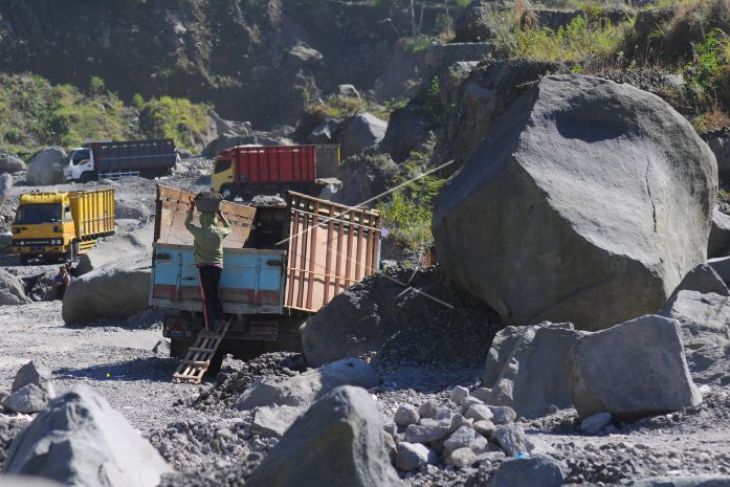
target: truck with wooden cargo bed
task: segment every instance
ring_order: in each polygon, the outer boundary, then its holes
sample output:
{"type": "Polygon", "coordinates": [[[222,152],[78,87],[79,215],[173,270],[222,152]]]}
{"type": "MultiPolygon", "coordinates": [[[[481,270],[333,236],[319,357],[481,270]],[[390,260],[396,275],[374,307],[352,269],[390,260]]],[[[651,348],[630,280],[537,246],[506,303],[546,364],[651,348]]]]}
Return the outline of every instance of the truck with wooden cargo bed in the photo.
{"type": "Polygon", "coordinates": [[[97,239],[115,234],[115,212],[114,189],[105,188],[91,191],[53,192],[34,192],[21,195],[12,229],[12,244],[15,251],[19,253],[21,263],[26,264],[32,259],[74,261],[79,255],[87,252],[96,245],[97,239]]]}
{"type": "Polygon", "coordinates": [[[71,150],[64,169],[64,173],[67,180],[84,182],[97,180],[101,178],[114,179],[125,176],[137,176],[152,178],[170,175],[178,160],[178,155],[172,139],[161,139],[157,140],[91,142],[71,150]]]}
{"type": "MultiPolygon", "coordinates": [[[[244,358],[275,350],[302,350],[298,328],[304,320],[350,286],[379,269],[381,220],[377,211],[359,208],[355,209],[295,192],[288,192],[285,199],[273,198],[255,206],[222,201],[221,210],[234,229],[224,241],[224,262],[219,295],[230,326],[210,368],[216,370],[226,352],[244,358]]],[[[171,340],[171,355],[182,358],[202,328],[202,312],[198,272],[194,264],[193,239],[183,224],[193,193],[158,185],[157,207],[155,225],[150,306],[169,310],[163,325],[163,335],[171,340]]]]}
{"type": "Polygon", "coordinates": [[[273,146],[245,145],[232,147],[221,152],[215,160],[211,178],[213,189],[222,194],[225,199],[232,200],[238,196],[248,200],[254,195],[283,193],[286,189],[313,195],[317,194],[326,183],[325,178],[332,178],[336,176],[340,160],[340,150],[338,145],[307,145],[273,146]]]}

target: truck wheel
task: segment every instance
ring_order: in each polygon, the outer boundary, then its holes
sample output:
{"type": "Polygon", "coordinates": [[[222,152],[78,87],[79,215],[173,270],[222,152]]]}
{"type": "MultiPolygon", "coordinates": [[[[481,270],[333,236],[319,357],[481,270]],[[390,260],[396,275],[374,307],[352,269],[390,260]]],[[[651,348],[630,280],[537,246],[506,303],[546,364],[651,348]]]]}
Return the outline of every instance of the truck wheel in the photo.
{"type": "Polygon", "coordinates": [[[81,183],[86,183],[91,181],[93,176],[93,173],[89,171],[82,173],[78,180],[81,183]]]}

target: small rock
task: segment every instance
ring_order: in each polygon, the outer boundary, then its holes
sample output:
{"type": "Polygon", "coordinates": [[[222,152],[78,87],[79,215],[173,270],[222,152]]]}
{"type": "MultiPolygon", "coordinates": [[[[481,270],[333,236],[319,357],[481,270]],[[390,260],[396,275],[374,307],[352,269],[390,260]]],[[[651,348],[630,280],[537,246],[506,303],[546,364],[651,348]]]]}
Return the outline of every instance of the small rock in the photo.
{"type": "Polygon", "coordinates": [[[611,423],[612,417],[610,413],[604,413],[598,413],[590,416],[586,418],[582,421],[580,426],[581,430],[588,434],[596,434],[602,430],[611,423]]]}
{"type": "Polygon", "coordinates": [[[397,458],[397,446],[396,441],[392,435],[386,432],[384,435],[384,439],[386,452],[391,463],[395,463],[397,458]]]}
{"type": "Polygon", "coordinates": [[[418,412],[421,418],[435,418],[440,408],[440,404],[434,399],[429,399],[420,406],[418,412]]]}
{"type": "Polygon", "coordinates": [[[161,339],[163,340],[159,340],[153,348],[152,351],[155,355],[166,356],[170,356],[171,351],[171,347],[170,340],[166,339],[161,339]]]}
{"type": "Polygon", "coordinates": [[[415,407],[409,404],[403,404],[398,407],[394,416],[394,420],[397,425],[405,427],[412,424],[416,424],[419,422],[420,418],[419,414],[415,407]]]}
{"type": "Polygon", "coordinates": [[[495,430],[495,425],[492,421],[488,420],[481,420],[474,422],[473,426],[476,432],[481,434],[487,438],[491,438],[495,430]]]}
{"type": "Polygon", "coordinates": [[[451,424],[452,420],[453,420],[454,414],[448,407],[441,407],[437,412],[434,419],[441,423],[447,423],[451,424]]]}
{"type": "Polygon", "coordinates": [[[476,437],[474,429],[465,425],[458,428],[443,444],[446,453],[465,447],[470,447],[475,440],[476,437]]]}
{"type": "Polygon", "coordinates": [[[15,412],[25,414],[36,413],[45,409],[49,402],[49,398],[45,391],[35,384],[31,383],[22,387],[3,400],[3,406],[8,409],[15,412]]]}
{"type": "Polygon", "coordinates": [[[513,423],[514,424],[503,425],[497,426],[494,433],[494,438],[507,455],[511,457],[530,452],[530,445],[522,427],[513,423]]]}
{"type": "Polygon", "coordinates": [[[462,426],[466,425],[473,428],[473,419],[466,419],[460,414],[456,414],[452,417],[450,429],[450,433],[455,431],[462,426]]]}
{"type": "Polygon", "coordinates": [[[466,418],[474,419],[475,421],[488,420],[492,420],[493,416],[494,416],[490,407],[482,404],[474,404],[470,406],[465,415],[466,418]]]}
{"type": "Polygon", "coordinates": [[[448,455],[446,459],[446,463],[454,466],[458,468],[466,468],[478,462],[477,455],[473,452],[471,448],[465,447],[463,448],[459,448],[453,451],[448,455]]]}
{"type": "Polygon", "coordinates": [[[496,471],[493,476],[490,483],[490,487],[560,487],[563,483],[564,477],[559,463],[550,457],[542,455],[536,455],[529,458],[521,458],[505,460],[496,471]]]}
{"type": "Polygon", "coordinates": [[[492,395],[492,390],[485,387],[481,387],[471,392],[471,396],[476,398],[483,402],[487,403],[492,395]]]}
{"type": "Polygon", "coordinates": [[[488,406],[491,411],[493,415],[492,421],[496,424],[507,424],[513,422],[517,419],[517,415],[515,411],[511,407],[507,406],[488,406]]]}
{"type": "Polygon", "coordinates": [[[443,425],[432,419],[425,418],[427,419],[422,419],[420,425],[412,424],[407,427],[404,436],[406,441],[412,443],[428,443],[440,440],[447,436],[450,429],[448,425],[443,425]]]}
{"type": "Polygon", "coordinates": [[[466,413],[471,406],[477,404],[484,404],[484,402],[474,396],[470,396],[465,399],[462,405],[462,413],[466,413]]]}
{"type": "Polygon", "coordinates": [[[464,401],[470,396],[469,390],[465,387],[461,386],[455,386],[450,393],[450,397],[453,402],[458,405],[463,405],[464,401]]]}
{"type": "Polygon", "coordinates": [[[42,365],[31,360],[19,369],[15,377],[11,388],[11,392],[15,392],[29,384],[34,384],[42,389],[51,397],[55,395],[54,389],[51,380],[51,370],[42,365]]]}
{"type": "Polygon", "coordinates": [[[270,437],[281,438],[291,426],[307,409],[306,407],[288,406],[262,406],[257,409],[251,427],[251,432],[264,437],[270,437]]]}
{"type": "Polygon", "coordinates": [[[417,470],[429,463],[435,463],[437,456],[435,452],[424,445],[417,443],[402,442],[397,444],[397,452],[396,465],[398,469],[407,472],[417,470]]]}

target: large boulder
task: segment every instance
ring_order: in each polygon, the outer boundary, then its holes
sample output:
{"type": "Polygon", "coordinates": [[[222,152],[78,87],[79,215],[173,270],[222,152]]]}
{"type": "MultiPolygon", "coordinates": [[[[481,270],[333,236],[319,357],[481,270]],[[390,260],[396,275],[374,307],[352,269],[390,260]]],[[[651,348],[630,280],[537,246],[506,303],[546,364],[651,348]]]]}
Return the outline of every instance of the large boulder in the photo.
{"type": "Polygon", "coordinates": [[[572,396],[570,374],[570,352],[579,340],[586,332],[575,331],[570,323],[509,327],[497,333],[487,356],[485,372],[482,383],[488,390],[480,398],[488,404],[510,406],[521,416],[531,418],[544,415],[551,406],[564,408],[572,406],[572,396]]]}
{"type": "Polygon", "coordinates": [[[510,106],[544,75],[557,70],[557,65],[538,61],[513,59],[489,61],[476,66],[470,63],[460,62],[439,71],[439,80],[441,100],[445,110],[445,120],[434,151],[434,159],[439,162],[455,161],[453,168],[459,168],[491,131],[510,106]]]}
{"type": "Polygon", "coordinates": [[[26,169],[26,165],[21,159],[14,155],[5,153],[0,153],[0,173],[15,173],[26,169]]]}
{"type": "Polygon", "coordinates": [[[65,151],[59,147],[48,147],[36,154],[29,162],[26,177],[28,183],[34,185],[49,185],[62,183],[64,181],[63,164],[66,157],[65,151]]]}
{"type": "Polygon", "coordinates": [[[11,391],[15,392],[24,387],[30,384],[34,384],[46,392],[50,396],[55,396],[55,391],[51,379],[52,372],[43,364],[31,360],[20,368],[16,374],[11,387],[11,391]]]}
{"type": "Polygon", "coordinates": [[[0,268],[0,306],[5,305],[18,305],[32,302],[30,298],[26,296],[22,282],[19,278],[0,268]]]}
{"type": "Polygon", "coordinates": [[[730,363],[728,359],[730,352],[730,298],[725,294],[710,292],[705,293],[692,290],[683,290],[672,296],[658,314],[679,321],[686,358],[693,380],[700,383],[726,383],[730,370],[730,363]]]}
{"type": "Polygon", "coordinates": [[[375,146],[384,138],[387,128],[388,123],[369,113],[363,113],[355,116],[348,122],[341,136],[342,153],[343,157],[347,157],[359,153],[365,149],[375,146]]]}
{"type": "Polygon", "coordinates": [[[67,485],[121,487],[134,486],[157,486],[161,475],[170,472],[170,468],[151,444],[134,429],[121,414],[110,407],[106,400],[90,389],[82,386],[52,401],[42,413],[16,437],[11,445],[3,472],[44,477],[67,485]]]}
{"type": "Polygon", "coordinates": [[[724,214],[717,206],[713,209],[712,218],[712,225],[708,242],[708,258],[727,256],[730,252],[730,215],[724,214]]]}
{"type": "Polygon", "coordinates": [[[22,387],[15,391],[10,395],[3,399],[2,404],[5,408],[11,411],[23,414],[29,414],[41,411],[47,406],[49,399],[48,394],[37,385],[31,383],[22,387]]]}
{"type": "Polygon", "coordinates": [[[277,445],[268,454],[250,478],[246,480],[246,485],[253,487],[272,487],[298,485],[308,486],[345,485],[356,487],[377,486],[387,487],[403,485],[391,463],[386,452],[382,419],[376,406],[365,390],[345,385],[334,390],[315,403],[306,414],[297,420],[277,445]]]}
{"type": "Polygon", "coordinates": [[[113,319],[125,319],[141,311],[147,309],[150,289],[150,272],[148,259],[135,262],[119,261],[92,271],[72,281],[64,295],[62,309],[62,316],[66,324],[83,324],[104,318],[113,319]]]}
{"type": "Polygon", "coordinates": [[[392,113],[389,120],[387,130],[381,144],[381,148],[393,158],[393,160],[400,163],[404,161],[408,158],[412,151],[422,149],[428,141],[430,134],[430,117],[424,112],[424,108],[414,103],[409,103],[407,106],[397,110],[392,113]]]}
{"type": "Polygon", "coordinates": [[[342,188],[334,196],[333,201],[349,205],[357,205],[387,190],[392,184],[393,177],[398,171],[397,164],[386,154],[367,154],[363,153],[347,158],[339,168],[337,178],[342,181],[342,188]]]}
{"type": "Polygon", "coordinates": [[[487,3],[480,0],[473,0],[471,4],[461,10],[456,16],[454,22],[454,30],[455,36],[454,41],[459,42],[480,42],[485,41],[493,37],[494,33],[490,25],[490,20],[494,14],[488,6],[487,3]]]}
{"type": "Polygon", "coordinates": [[[659,309],[687,272],[705,260],[711,210],[717,191],[717,168],[713,154],[685,119],[660,98],[633,87],[593,77],[562,75],[546,77],[513,105],[456,176],[452,177],[437,199],[433,223],[438,260],[450,276],[464,288],[492,306],[504,318],[523,324],[543,320],[573,322],[579,329],[596,330],[659,309]]]}
{"type": "Polygon", "coordinates": [[[581,338],[571,353],[574,405],[582,419],[598,413],[607,412],[620,419],[632,420],[651,415],[671,412],[699,405],[702,399],[691,378],[685,358],[680,327],[678,321],[655,315],[646,315],[602,331],[590,334],[581,338]]]}

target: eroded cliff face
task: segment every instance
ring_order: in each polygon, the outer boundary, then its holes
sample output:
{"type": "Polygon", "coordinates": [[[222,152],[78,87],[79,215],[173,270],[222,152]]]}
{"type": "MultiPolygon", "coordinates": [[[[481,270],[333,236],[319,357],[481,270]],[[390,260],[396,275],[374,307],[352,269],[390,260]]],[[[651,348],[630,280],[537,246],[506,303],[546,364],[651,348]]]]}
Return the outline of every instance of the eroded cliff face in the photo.
{"type": "MultiPolygon", "coordinates": [[[[167,94],[212,102],[225,118],[248,119],[260,126],[294,121],[307,101],[341,83],[354,83],[361,89],[371,89],[393,56],[396,39],[409,33],[409,22],[400,12],[388,7],[329,0],[79,0],[72,2],[59,2],[52,0],[8,0],[0,3],[0,70],[35,72],[51,80],[86,87],[91,76],[102,77],[109,88],[130,99],[136,92],[146,96],[167,94]]],[[[432,29],[438,11],[431,9],[426,12],[424,30],[432,29]]]]}

